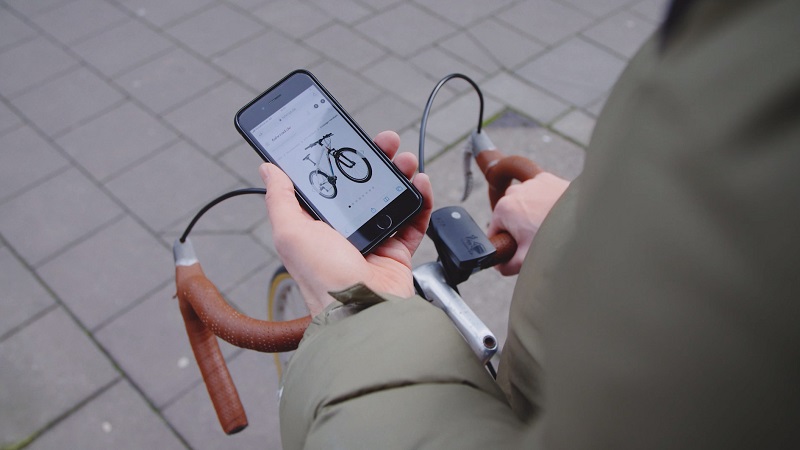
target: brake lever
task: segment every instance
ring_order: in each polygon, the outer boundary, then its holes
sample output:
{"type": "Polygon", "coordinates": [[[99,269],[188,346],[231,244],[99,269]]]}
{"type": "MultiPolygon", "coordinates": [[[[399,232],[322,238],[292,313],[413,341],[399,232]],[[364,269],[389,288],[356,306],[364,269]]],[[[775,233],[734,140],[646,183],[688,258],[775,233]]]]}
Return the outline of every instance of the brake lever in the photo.
{"type": "Polygon", "coordinates": [[[473,152],[471,142],[471,138],[467,143],[463,152],[463,172],[465,180],[464,189],[461,200],[459,201],[463,202],[467,200],[472,191],[474,179],[472,169],[473,152]]]}
{"type": "Polygon", "coordinates": [[[480,153],[485,151],[496,150],[496,148],[486,132],[483,129],[481,132],[473,131],[466,142],[463,157],[463,171],[465,179],[465,183],[464,190],[461,202],[465,201],[471,193],[474,182],[472,167],[472,160],[477,158],[480,153]]]}

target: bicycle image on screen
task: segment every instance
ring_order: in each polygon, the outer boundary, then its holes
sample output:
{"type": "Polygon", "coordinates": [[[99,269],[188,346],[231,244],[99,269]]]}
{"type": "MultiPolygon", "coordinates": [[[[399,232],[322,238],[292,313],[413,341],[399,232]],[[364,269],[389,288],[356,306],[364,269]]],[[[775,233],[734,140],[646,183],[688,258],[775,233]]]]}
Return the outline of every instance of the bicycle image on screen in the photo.
{"type": "Polygon", "coordinates": [[[335,162],[337,169],[348,179],[357,183],[364,183],[370,180],[372,173],[372,168],[369,162],[363,154],[352,148],[344,147],[336,149],[331,147],[331,138],[334,133],[328,133],[318,140],[307,146],[304,150],[309,150],[319,145],[324,149],[314,163],[310,153],[303,158],[314,164],[314,168],[309,174],[309,181],[313,189],[322,197],[330,199],[336,197],[338,191],[336,186],[337,176],[334,172],[332,158],[335,162]],[[329,172],[325,170],[323,160],[327,160],[329,172]]]}

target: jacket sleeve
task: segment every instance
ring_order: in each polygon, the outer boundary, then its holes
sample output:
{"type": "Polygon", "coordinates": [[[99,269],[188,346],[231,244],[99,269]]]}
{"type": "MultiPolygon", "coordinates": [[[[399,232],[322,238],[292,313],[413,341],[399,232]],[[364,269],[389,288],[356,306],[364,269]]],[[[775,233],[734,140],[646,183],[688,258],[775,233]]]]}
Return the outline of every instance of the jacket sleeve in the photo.
{"type": "MultiPolygon", "coordinates": [[[[338,322],[339,303],[318,316],[287,371],[281,408],[282,435],[286,448],[648,448],[800,448],[798,428],[800,331],[798,214],[800,150],[800,63],[794,43],[800,41],[800,2],[793,0],[700,2],[664,49],[652,40],[631,63],[608,100],[595,129],[575,205],[575,231],[546,280],[535,287],[544,307],[534,315],[530,301],[516,305],[541,322],[543,387],[529,403],[543,407],[535,424],[520,422],[445,315],[420,299],[387,299],[338,322]]],[[[522,343],[532,340],[523,332],[534,323],[516,319],[512,324],[522,343]]],[[[515,379],[522,383],[533,378],[530,370],[519,370],[515,379]]],[[[526,357],[520,350],[513,359],[526,357]]]]}
{"type": "Polygon", "coordinates": [[[466,344],[446,315],[420,298],[400,299],[387,296],[377,304],[347,318],[339,318],[343,305],[337,302],[316,317],[285,373],[280,410],[282,439],[286,449],[307,448],[494,448],[517,438],[526,428],[512,413],[502,393],[466,344]]]}

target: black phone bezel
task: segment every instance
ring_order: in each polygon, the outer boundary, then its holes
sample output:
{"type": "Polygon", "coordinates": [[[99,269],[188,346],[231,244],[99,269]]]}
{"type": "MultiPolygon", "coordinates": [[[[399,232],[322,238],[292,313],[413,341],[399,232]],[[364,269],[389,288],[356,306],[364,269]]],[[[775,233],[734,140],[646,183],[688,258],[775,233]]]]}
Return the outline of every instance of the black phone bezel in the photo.
{"type": "MultiPolygon", "coordinates": [[[[260,146],[248,130],[251,130],[310,86],[315,85],[329,100],[333,106],[377,156],[407,188],[404,192],[382,209],[351,235],[347,238],[362,254],[366,254],[391,235],[408,220],[422,209],[422,195],[385,155],[331,94],[310,71],[301,69],[293,71],[248,103],[237,112],[234,119],[236,129],[264,161],[275,163],[264,148],[260,146]]],[[[329,223],[314,205],[315,204],[295,187],[296,196],[305,209],[320,220],[329,223]]]]}

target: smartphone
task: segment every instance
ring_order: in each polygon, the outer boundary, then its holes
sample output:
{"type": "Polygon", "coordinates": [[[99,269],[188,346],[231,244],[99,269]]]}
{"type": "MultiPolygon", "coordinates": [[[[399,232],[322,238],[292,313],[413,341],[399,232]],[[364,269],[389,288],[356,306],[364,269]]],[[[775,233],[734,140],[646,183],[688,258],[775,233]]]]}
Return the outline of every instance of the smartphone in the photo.
{"type": "Polygon", "coordinates": [[[422,208],[422,197],[419,192],[374,143],[312,74],[304,70],[297,69],[242,108],[235,116],[235,126],[239,132],[264,160],[273,163],[285,172],[293,182],[297,196],[307,210],[336,229],[364,254],[368,252],[393,233],[422,208]]]}

